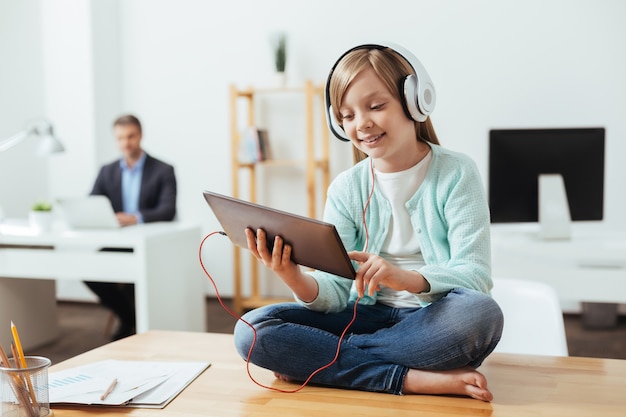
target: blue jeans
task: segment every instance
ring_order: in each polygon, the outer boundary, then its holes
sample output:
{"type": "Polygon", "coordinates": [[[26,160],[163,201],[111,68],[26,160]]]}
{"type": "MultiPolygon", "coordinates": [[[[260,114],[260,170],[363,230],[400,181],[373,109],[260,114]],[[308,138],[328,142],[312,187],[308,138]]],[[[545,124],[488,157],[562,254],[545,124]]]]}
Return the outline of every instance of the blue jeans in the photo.
{"type": "MultiPolygon", "coordinates": [[[[405,377],[409,369],[438,370],[456,369],[466,366],[477,368],[493,350],[500,339],[503,325],[503,315],[497,303],[488,295],[472,290],[461,288],[452,291],[439,300],[424,308],[394,308],[381,304],[357,306],[357,318],[342,342],[339,357],[333,365],[315,375],[311,383],[335,387],[401,394],[405,377]]],[[[256,327],[258,338],[251,356],[251,363],[271,370],[296,381],[305,381],[314,371],[330,362],[334,358],[341,333],[352,318],[354,304],[341,312],[328,314],[312,311],[296,303],[283,303],[262,307],[245,314],[243,318],[256,327]]],[[[253,331],[244,323],[238,321],[234,331],[236,350],[246,360],[253,338],[253,331]]]]}

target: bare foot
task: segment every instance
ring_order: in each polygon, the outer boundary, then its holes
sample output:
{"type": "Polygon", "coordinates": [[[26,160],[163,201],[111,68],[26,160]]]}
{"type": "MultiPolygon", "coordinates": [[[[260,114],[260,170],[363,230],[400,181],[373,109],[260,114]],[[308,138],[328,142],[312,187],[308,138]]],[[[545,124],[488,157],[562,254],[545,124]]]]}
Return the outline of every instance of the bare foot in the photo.
{"type": "Polygon", "coordinates": [[[405,378],[403,390],[403,394],[445,394],[464,395],[487,402],[492,401],[493,397],[492,393],[487,388],[487,380],[481,373],[470,367],[443,371],[434,371],[410,369],[405,378]]]}
{"type": "Polygon", "coordinates": [[[286,382],[292,382],[292,380],[286,376],[278,373],[276,372],[274,372],[274,375],[278,380],[286,382]]]}

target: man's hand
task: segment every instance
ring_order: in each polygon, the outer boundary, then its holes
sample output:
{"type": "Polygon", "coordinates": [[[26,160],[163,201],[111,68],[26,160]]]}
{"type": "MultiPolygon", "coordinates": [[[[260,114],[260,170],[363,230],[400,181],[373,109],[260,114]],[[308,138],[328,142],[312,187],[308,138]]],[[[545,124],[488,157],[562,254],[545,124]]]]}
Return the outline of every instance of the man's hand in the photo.
{"type": "Polygon", "coordinates": [[[134,215],[122,212],[117,212],[116,215],[118,221],[121,226],[124,226],[133,225],[137,224],[137,217],[134,215]]]}

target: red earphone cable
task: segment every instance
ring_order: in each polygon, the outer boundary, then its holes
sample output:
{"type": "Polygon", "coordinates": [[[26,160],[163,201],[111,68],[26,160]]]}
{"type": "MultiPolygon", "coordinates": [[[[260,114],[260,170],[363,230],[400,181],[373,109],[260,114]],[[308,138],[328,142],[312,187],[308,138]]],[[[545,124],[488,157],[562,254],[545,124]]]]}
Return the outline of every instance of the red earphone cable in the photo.
{"type": "Polygon", "coordinates": [[[271,390],[284,393],[295,393],[303,389],[310,381],[314,375],[331,366],[337,361],[340,351],[341,344],[348,330],[356,319],[357,307],[359,299],[355,301],[352,319],[345,328],[340,336],[335,355],[332,361],[313,372],[298,388],[291,390],[285,390],[264,385],[257,381],[252,375],[250,369],[250,360],[252,352],[257,340],[257,332],[253,325],[245,320],[240,316],[235,313],[225,305],[221,297],[215,281],[207,270],[202,259],[202,249],[205,242],[208,238],[216,234],[227,235],[223,232],[219,231],[214,231],[205,236],[200,243],[198,255],[200,264],[203,271],[210,281],[213,287],[219,303],[225,311],[237,320],[241,321],[252,329],[253,333],[253,340],[246,359],[246,370],[249,377],[257,386],[271,390]]]}
{"type": "Polygon", "coordinates": [[[375,183],[375,174],[373,165],[373,161],[374,160],[370,159],[370,166],[372,185],[369,195],[363,210],[362,220],[365,231],[366,239],[364,247],[363,252],[367,252],[369,245],[369,232],[367,227],[366,216],[367,209],[369,205],[373,195],[375,183]]]}
{"type": "MultiPolygon", "coordinates": [[[[207,239],[215,234],[220,234],[226,236],[226,232],[216,231],[208,234],[201,241],[198,254],[201,267],[203,271],[210,281],[214,289],[218,301],[224,310],[230,315],[250,327],[253,332],[253,340],[246,359],[246,370],[249,377],[257,386],[271,390],[284,393],[295,393],[303,389],[315,375],[333,365],[338,359],[342,342],[348,330],[356,320],[357,308],[360,297],[355,300],[353,311],[353,316],[351,320],[340,335],[335,355],[332,361],[313,372],[298,388],[291,390],[285,390],[264,385],[257,381],[252,375],[250,369],[250,360],[252,352],[257,340],[257,332],[253,325],[235,313],[225,305],[221,297],[215,281],[207,270],[202,259],[202,249],[204,244],[207,239]]],[[[363,251],[367,251],[369,244],[369,233],[366,220],[366,212],[372,198],[375,186],[375,174],[373,164],[373,160],[370,160],[370,168],[372,179],[372,186],[368,198],[364,207],[362,219],[365,231],[366,239],[363,251]]]]}

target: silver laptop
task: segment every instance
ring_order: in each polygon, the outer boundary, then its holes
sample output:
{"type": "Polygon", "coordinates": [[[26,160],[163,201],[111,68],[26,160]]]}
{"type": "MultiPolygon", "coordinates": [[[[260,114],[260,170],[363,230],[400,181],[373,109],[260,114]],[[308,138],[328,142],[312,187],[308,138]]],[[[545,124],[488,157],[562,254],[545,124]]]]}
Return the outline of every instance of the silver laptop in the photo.
{"type": "Polygon", "coordinates": [[[75,229],[113,229],[120,228],[120,225],[109,200],[106,196],[90,196],[71,198],[58,199],[57,204],[60,209],[61,214],[68,227],[75,229]]]}
{"type": "Polygon", "coordinates": [[[345,278],[354,279],[355,271],[334,225],[332,224],[278,210],[211,192],[205,190],[204,197],[230,240],[238,246],[247,249],[247,242],[244,229],[249,228],[255,231],[260,228],[266,231],[269,249],[276,236],[281,236],[285,242],[292,246],[292,260],[297,264],[334,274],[345,278]]]}

